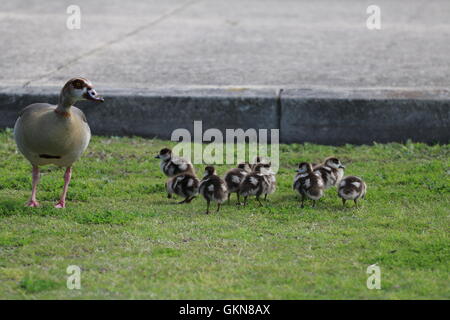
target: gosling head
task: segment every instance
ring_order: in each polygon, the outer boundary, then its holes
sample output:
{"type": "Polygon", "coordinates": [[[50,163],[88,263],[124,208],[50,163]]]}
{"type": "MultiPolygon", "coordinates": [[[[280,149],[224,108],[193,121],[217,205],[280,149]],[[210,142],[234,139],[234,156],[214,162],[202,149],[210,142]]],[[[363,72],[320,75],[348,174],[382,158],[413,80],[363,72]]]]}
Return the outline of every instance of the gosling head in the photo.
{"type": "Polygon", "coordinates": [[[160,159],[166,161],[170,159],[171,159],[172,155],[172,151],[168,148],[164,148],[160,150],[159,154],[154,157],[160,159]]]}
{"type": "Polygon", "coordinates": [[[342,168],[343,170],[345,167],[340,161],[340,160],[334,157],[330,157],[326,159],[325,162],[326,165],[332,168],[338,169],[342,168]]]}
{"type": "Polygon", "coordinates": [[[296,171],[296,172],[301,173],[311,173],[313,170],[312,164],[311,163],[303,162],[301,163],[299,163],[298,168],[296,171]]]}
{"type": "Polygon", "coordinates": [[[272,173],[271,168],[271,163],[263,163],[259,162],[261,163],[257,163],[254,168],[253,171],[258,174],[270,174],[272,173]]]}
{"type": "Polygon", "coordinates": [[[205,169],[204,173],[204,177],[206,177],[211,176],[216,174],[216,170],[215,170],[214,166],[206,166],[205,169]]]}
{"type": "Polygon", "coordinates": [[[243,163],[239,163],[237,167],[238,168],[247,172],[251,172],[251,167],[249,163],[247,162],[241,162],[243,163]]]}

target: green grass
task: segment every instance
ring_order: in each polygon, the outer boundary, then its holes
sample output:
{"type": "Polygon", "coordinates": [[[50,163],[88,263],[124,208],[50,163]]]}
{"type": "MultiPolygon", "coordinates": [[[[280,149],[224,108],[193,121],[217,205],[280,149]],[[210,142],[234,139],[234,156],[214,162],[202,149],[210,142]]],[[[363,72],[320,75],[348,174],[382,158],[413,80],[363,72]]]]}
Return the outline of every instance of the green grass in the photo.
{"type": "MultiPolygon", "coordinates": [[[[177,205],[164,194],[164,179],[154,155],[164,146],[174,146],[172,142],[139,138],[94,137],[86,153],[75,166],[66,210],[52,209],[59,196],[63,183],[63,170],[55,167],[44,167],[38,194],[42,207],[33,209],[23,206],[29,196],[31,183],[30,166],[16,150],[11,130],[0,132],[0,299],[138,298],[157,299],[403,299],[450,299],[449,284],[450,247],[449,237],[450,191],[449,146],[430,146],[416,143],[334,147],[308,144],[280,145],[281,166],[278,176],[278,190],[261,209],[253,199],[247,208],[225,205],[219,214],[204,215],[205,201],[199,197],[188,205],[177,205]],[[358,209],[350,206],[343,208],[334,188],[328,191],[316,208],[300,209],[298,196],[290,189],[296,164],[301,160],[318,161],[330,155],[337,155],[347,167],[346,173],[362,176],[368,184],[367,198],[358,209]],[[367,266],[377,263],[381,268],[382,290],[367,290],[367,266]],[[67,277],[66,270],[69,265],[81,266],[81,290],[69,290],[66,286],[67,277]]],[[[217,166],[220,175],[224,173],[230,166],[217,166]]]]}

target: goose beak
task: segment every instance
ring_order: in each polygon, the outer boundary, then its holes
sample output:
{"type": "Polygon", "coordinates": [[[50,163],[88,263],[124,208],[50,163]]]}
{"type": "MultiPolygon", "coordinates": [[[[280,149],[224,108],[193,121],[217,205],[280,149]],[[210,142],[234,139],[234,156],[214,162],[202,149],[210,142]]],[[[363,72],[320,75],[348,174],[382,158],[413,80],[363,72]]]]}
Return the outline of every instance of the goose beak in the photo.
{"type": "Polygon", "coordinates": [[[83,99],[84,97],[87,101],[88,100],[99,102],[104,102],[104,99],[98,95],[96,91],[92,88],[88,89],[87,90],[83,95],[83,99]]]}

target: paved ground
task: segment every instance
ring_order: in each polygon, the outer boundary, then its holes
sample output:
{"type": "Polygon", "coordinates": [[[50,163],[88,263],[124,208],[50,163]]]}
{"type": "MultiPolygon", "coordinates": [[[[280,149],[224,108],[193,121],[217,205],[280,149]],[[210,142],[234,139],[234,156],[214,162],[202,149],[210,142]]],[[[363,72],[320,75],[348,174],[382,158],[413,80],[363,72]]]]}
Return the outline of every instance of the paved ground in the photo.
{"type": "Polygon", "coordinates": [[[80,75],[88,77],[100,88],[148,88],[240,86],[298,88],[384,88],[445,89],[450,87],[450,19],[450,1],[444,0],[429,1],[355,0],[340,1],[258,0],[246,0],[208,1],[204,0],[138,1],[103,0],[99,1],[45,1],[3,0],[0,6],[0,42],[0,87],[23,87],[59,86],[71,76],[80,75]],[[366,28],[367,6],[375,3],[381,7],[382,30],[372,32],[366,28]],[[66,29],[66,7],[71,4],[78,4],[82,10],[81,30],[66,29]]]}

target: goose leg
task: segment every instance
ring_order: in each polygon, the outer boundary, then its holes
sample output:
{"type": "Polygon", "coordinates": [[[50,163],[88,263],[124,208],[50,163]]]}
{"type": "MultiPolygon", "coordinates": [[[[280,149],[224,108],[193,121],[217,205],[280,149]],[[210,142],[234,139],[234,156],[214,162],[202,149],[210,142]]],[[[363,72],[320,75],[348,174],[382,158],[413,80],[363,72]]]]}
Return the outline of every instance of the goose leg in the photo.
{"type": "Polygon", "coordinates": [[[347,199],[342,199],[343,206],[345,206],[346,200],[347,199]]]}
{"type": "Polygon", "coordinates": [[[63,191],[60,198],[59,202],[55,205],[55,208],[65,208],[65,201],[68,189],[69,184],[71,179],[72,169],[71,167],[68,167],[64,175],[64,184],[63,191]]]}
{"type": "Polygon", "coordinates": [[[302,193],[301,204],[301,208],[304,208],[304,203],[305,197],[302,193]]]}
{"type": "Polygon", "coordinates": [[[209,214],[209,212],[210,200],[207,200],[207,207],[206,214],[209,214]]]}
{"type": "Polygon", "coordinates": [[[237,205],[241,205],[239,192],[237,192],[237,205]]]}
{"type": "Polygon", "coordinates": [[[26,206],[31,207],[37,207],[40,205],[39,204],[36,198],[37,188],[37,186],[39,182],[39,170],[38,166],[33,166],[32,171],[32,193],[30,199],[26,205],[26,206]]]}
{"type": "Polygon", "coordinates": [[[256,196],[256,199],[261,207],[263,207],[263,205],[260,200],[259,196],[256,196]]]}
{"type": "Polygon", "coordinates": [[[227,196],[228,200],[227,198],[228,201],[228,204],[230,204],[230,201],[231,193],[228,193],[228,198],[227,196]]]}
{"type": "Polygon", "coordinates": [[[217,203],[217,211],[215,212],[219,212],[220,208],[220,203],[217,203]]]}

